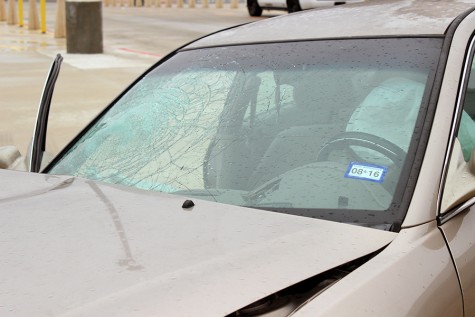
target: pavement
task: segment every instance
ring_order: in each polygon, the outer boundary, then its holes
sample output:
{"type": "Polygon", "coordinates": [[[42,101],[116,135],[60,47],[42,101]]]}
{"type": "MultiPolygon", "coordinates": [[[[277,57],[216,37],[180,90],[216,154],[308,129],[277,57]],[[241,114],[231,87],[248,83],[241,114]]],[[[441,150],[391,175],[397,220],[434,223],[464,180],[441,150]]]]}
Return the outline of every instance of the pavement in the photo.
{"type": "Polygon", "coordinates": [[[245,6],[241,3],[238,9],[230,9],[226,4],[224,9],[145,7],[102,7],[104,54],[66,54],[66,39],[56,39],[54,33],[56,10],[55,3],[47,2],[47,31],[44,35],[39,31],[28,30],[27,23],[23,28],[0,21],[0,145],[16,145],[21,153],[25,153],[31,138],[38,106],[46,76],[54,57],[59,53],[64,57],[62,68],[55,88],[48,127],[47,152],[54,154],[58,152],[90,121],[134,80],[138,76],[170,51],[198,37],[224,28],[265,18],[252,18],[248,16],[245,6]]]}

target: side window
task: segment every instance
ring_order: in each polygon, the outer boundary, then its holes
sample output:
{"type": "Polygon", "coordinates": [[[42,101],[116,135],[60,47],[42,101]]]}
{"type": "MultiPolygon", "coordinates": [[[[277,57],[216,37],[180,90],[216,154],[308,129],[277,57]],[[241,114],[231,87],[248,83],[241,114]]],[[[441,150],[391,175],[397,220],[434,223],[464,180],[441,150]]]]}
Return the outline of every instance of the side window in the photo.
{"type": "Polygon", "coordinates": [[[475,171],[472,164],[473,158],[471,158],[473,149],[475,148],[475,63],[472,62],[469,78],[465,93],[464,100],[460,122],[453,147],[446,180],[442,200],[441,212],[443,213],[449,210],[453,207],[464,202],[475,194],[475,171]]]}
{"type": "Polygon", "coordinates": [[[475,146],[475,80],[475,63],[472,63],[472,65],[468,85],[466,91],[463,108],[463,111],[459,129],[457,136],[458,139],[462,148],[464,159],[465,161],[469,161],[471,154],[472,150],[475,146]]]}

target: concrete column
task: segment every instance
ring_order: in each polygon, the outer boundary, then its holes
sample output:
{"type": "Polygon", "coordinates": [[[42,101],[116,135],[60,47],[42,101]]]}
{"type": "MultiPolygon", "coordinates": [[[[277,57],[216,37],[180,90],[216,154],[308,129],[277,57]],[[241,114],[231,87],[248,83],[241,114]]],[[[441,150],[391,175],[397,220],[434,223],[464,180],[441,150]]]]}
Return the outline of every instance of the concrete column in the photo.
{"type": "MultiPolygon", "coordinates": [[[[37,6],[36,0],[29,0],[29,10],[28,12],[29,16],[28,29],[32,30],[36,30],[40,29],[40,23],[37,6]]],[[[0,0],[1,3],[4,0],[0,0]]]]}
{"type": "MultiPolygon", "coordinates": [[[[63,0],[57,0],[56,13],[55,29],[54,36],[56,38],[65,38],[66,36],[65,9],[65,1],[63,0]]],[[[29,1],[32,2],[32,0],[29,1]]]]}
{"type": "Polygon", "coordinates": [[[0,0],[0,21],[6,21],[6,17],[5,2],[4,0],[0,0]]]}
{"type": "Polygon", "coordinates": [[[7,24],[10,25],[14,25],[18,23],[18,19],[17,17],[15,1],[13,0],[8,0],[8,7],[7,20],[7,24]]]}
{"type": "Polygon", "coordinates": [[[103,53],[102,10],[102,2],[99,0],[66,0],[66,35],[67,53],[81,53],[86,54],[103,53]]]}

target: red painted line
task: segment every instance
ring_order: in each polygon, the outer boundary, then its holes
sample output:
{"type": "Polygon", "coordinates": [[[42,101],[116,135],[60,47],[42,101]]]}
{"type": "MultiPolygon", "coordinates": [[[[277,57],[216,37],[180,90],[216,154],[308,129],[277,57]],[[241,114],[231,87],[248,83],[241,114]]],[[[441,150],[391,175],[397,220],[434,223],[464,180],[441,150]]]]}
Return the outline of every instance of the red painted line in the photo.
{"type": "Polygon", "coordinates": [[[162,57],[161,55],[153,53],[140,51],[135,50],[126,48],[118,48],[121,50],[128,52],[144,55],[147,55],[157,57],[162,57]]]}

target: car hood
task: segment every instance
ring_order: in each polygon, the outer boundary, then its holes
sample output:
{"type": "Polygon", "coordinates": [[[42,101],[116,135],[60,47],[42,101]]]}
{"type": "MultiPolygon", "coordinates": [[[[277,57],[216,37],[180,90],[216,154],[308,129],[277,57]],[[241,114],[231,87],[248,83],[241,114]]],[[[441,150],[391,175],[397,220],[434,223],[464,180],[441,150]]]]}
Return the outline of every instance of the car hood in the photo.
{"type": "Polygon", "coordinates": [[[184,197],[118,187],[75,178],[6,171],[0,171],[0,243],[2,255],[0,262],[0,316],[187,316],[191,315],[218,316],[226,315],[255,301],[296,283],[384,247],[395,237],[395,233],[314,219],[196,200],[194,208],[182,209],[184,197]]]}

